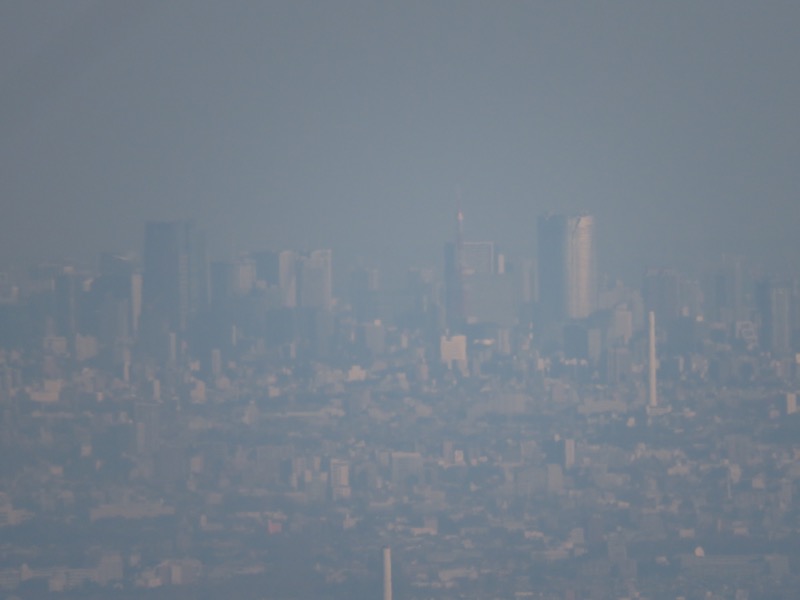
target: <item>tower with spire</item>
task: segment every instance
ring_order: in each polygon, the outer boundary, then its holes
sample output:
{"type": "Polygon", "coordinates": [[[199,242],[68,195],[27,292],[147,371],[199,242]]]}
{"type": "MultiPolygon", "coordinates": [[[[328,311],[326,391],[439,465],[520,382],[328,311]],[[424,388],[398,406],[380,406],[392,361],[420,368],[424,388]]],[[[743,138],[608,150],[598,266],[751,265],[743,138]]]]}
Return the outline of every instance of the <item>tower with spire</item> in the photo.
{"type": "Polygon", "coordinates": [[[445,246],[445,305],[447,326],[452,331],[460,329],[465,320],[465,291],[463,277],[463,214],[459,197],[457,201],[456,220],[456,230],[455,241],[447,242],[445,246]]]}

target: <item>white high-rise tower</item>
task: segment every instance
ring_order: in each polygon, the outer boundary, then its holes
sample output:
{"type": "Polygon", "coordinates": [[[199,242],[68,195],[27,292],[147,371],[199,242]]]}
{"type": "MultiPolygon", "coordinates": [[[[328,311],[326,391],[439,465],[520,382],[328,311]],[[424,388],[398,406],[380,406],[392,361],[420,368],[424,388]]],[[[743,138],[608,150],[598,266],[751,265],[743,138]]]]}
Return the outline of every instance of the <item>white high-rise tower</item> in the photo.
{"type": "Polygon", "coordinates": [[[655,320],[655,315],[654,311],[649,311],[648,315],[649,333],[648,373],[649,375],[648,380],[649,386],[648,405],[653,408],[657,407],[658,403],[657,392],[657,368],[656,345],[655,320]]]}
{"type": "Polygon", "coordinates": [[[383,600],[392,600],[392,576],[391,553],[390,547],[386,546],[383,549],[383,600]]]}
{"type": "Polygon", "coordinates": [[[562,215],[546,215],[539,218],[538,225],[538,245],[539,302],[543,318],[547,321],[553,322],[565,319],[580,319],[588,317],[595,310],[596,298],[596,273],[594,239],[594,218],[589,215],[568,216],[562,215]]]}
{"type": "Polygon", "coordinates": [[[596,285],[594,241],[594,217],[585,215],[571,217],[567,219],[565,268],[566,272],[566,316],[570,318],[586,318],[595,310],[596,285]]]}

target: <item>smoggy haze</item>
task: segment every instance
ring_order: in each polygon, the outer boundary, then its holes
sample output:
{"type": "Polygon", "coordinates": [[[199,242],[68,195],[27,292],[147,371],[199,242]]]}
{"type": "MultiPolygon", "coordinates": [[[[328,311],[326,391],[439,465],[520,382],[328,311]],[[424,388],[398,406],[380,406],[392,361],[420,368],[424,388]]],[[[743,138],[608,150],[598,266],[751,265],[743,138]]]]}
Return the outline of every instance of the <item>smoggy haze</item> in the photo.
{"type": "Polygon", "coordinates": [[[0,226],[0,259],[3,265],[67,254],[89,259],[103,249],[140,250],[144,220],[192,217],[210,231],[218,253],[261,247],[332,247],[340,257],[379,256],[401,262],[437,260],[443,240],[452,238],[455,197],[460,189],[469,236],[494,240],[532,256],[537,215],[545,211],[588,211],[597,217],[601,270],[636,275],[646,263],[687,265],[702,253],[736,252],[780,263],[800,250],[798,180],[800,82],[796,76],[800,6],[790,2],[550,3],[404,2],[388,6],[364,2],[136,2],[135,7],[90,1],[50,2],[6,1],[0,7],[0,177],[4,210],[0,226]]]}

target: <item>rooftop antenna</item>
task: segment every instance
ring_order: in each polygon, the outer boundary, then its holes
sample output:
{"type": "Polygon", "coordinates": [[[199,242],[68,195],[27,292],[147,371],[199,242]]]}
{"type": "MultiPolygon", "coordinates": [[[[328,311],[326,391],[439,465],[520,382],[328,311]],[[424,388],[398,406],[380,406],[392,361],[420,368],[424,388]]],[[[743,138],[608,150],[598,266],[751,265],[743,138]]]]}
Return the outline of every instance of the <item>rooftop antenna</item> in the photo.
{"type": "Polygon", "coordinates": [[[459,318],[465,317],[465,306],[464,267],[464,246],[463,223],[464,219],[462,207],[462,197],[460,187],[456,187],[456,202],[457,206],[456,219],[456,265],[458,289],[457,309],[459,318]]]}

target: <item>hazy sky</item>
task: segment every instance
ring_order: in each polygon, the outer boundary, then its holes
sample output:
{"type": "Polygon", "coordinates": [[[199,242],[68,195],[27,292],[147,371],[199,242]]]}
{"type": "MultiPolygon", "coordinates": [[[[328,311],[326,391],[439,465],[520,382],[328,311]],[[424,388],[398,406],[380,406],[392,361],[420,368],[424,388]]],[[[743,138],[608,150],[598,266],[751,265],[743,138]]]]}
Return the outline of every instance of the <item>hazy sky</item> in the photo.
{"type": "Polygon", "coordinates": [[[439,261],[443,242],[452,236],[455,199],[460,190],[469,238],[498,240],[514,251],[533,255],[536,216],[543,212],[585,210],[597,216],[602,270],[636,275],[645,263],[686,265],[727,250],[765,260],[782,254],[786,262],[800,253],[800,3],[739,1],[595,2],[291,2],[7,0],[0,4],[0,215],[0,264],[69,254],[86,259],[103,250],[140,250],[145,219],[193,217],[211,231],[217,249],[333,247],[339,255],[433,264],[439,261]]]}

